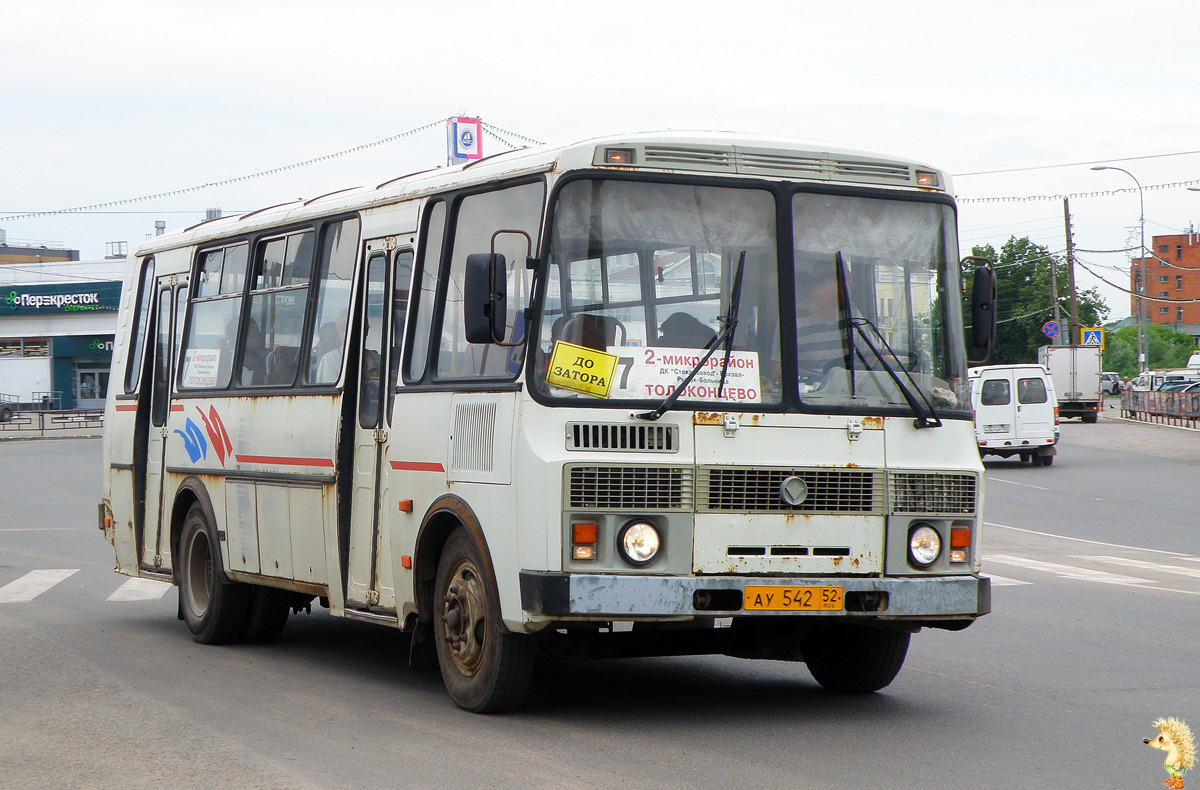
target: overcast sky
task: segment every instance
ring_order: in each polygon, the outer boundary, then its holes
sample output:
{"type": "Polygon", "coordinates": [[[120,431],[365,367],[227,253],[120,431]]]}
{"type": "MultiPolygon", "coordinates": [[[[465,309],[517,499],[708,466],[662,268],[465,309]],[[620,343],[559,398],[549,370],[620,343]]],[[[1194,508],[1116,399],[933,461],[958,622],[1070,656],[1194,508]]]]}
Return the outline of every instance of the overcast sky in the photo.
{"type": "MultiPolygon", "coordinates": [[[[1200,231],[1200,195],[1166,183],[1200,181],[1200,103],[1197,93],[1200,5],[1192,0],[990,2],[897,0],[675,1],[440,2],[156,0],[0,0],[4,23],[2,117],[0,128],[0,226],[11,241],[60,242],[90,260],[105,256],[107,241],[128,241],[131,251],[163,219],[171,229],[195,223],[209,206],[231,213],[390,178],[445,163],[443,127],[285,173],[118,207],[108,212],[7,219],[18,214],[101,204],[237,178],[375,142],[461,112],[539,142],[562,143],[613,132],[661,129],[713,129],[779,135],[916,158],[956,175],[961,249],[1025,235],[1057,252],[1065,247],[1062,199],[993,202],[980,198],[1070,195],[1077,247],[1113,251],[1137,243],[1138,195],[1129,190],[1134,180],[1117,171],[1092,172],[1088,164],[1103,162],[1129,169],[1144,186],[1146,236],[1185,232],[1194,218],[1200,231]]],[[[1085,253],[1078,257],[1096,273],[1127,287],[1127,254],[1085,253]]],[[[1099,286],[1117,318],[1129,313],[1127,299],[1080,268],[1080,287],[1099,286]]],[[[485,154],[506,148],[493,138],[484,138],[485,154]]]]}

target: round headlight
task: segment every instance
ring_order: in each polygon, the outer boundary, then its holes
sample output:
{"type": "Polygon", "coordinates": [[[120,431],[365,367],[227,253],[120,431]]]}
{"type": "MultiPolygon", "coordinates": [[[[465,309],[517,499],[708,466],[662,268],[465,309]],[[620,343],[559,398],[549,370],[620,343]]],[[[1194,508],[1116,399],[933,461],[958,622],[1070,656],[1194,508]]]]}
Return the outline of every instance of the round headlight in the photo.
{"type": "Polygon", "coordinates": [[[646,521],[633,521],[623,527],[620,531],[617,538],[618,550],[623,559],[631,565],[642,566],[649,564],[658,556],[662,543],[660,533],[654,525],[646,521]]]}
{"type": "Polygon", "coordinates": [[[939,534],[931,525],[923,523],[912,526],[909,532],[909,558],[914,566],[922,568],[928,567],[936,561],[940,553],[941,541],[939,534]]]}

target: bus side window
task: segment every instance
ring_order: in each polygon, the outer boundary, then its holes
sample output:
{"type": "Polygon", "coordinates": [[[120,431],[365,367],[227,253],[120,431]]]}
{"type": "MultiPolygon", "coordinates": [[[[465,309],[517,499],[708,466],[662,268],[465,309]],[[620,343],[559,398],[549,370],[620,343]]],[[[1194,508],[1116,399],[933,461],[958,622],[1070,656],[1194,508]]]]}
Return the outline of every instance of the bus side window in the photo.
{"type": "Polygon", "coordinates": [[[311,334],[306,380],[308,384],[334,385],[340,376],[344,352],[354,264],[358,245],[359,220],[354,218],[328,224],[323,229],[316,281],[316,306],[311,334]]]}
{"type": "Polygon", "coordinates": [[[425,213],[419,268],[413,285],[414,291],[409,297],[415,297],[416,315],[409,344],[406,381],[415,382],[424,378],[426,372],[430,338],[436,301],[446,217],[446,202],[440,200],[429,205],[425,213]]]}
{"type": "Polygon", "coordinates": [[[133,393],[138,390],[141,374],[149,312],[153,296],[154,257],[148,257],[143,262],[143,269],[138,294],[139,305],[131,332],[133,340],[130,355],[127,362],[125,385],[125,393],[133,393]]]}
{"type": "Polygon", "coordinates": [[[390,357],[390,366],[388,386],[388,398],[387,415],[391,414],[398,378],[403,340],[411,287],[414,256],[412,250],[400,250],[394,258],[393,287],[392,342],[390,357]]]}
{"type": "Polygon", "coordinates": [[[240,320],[248,245],[244,242],[213,250],[202,252],[198,263],[187,333],[183,346],[179,383],[180,389],[224,389],[229,385],[240,320]]]}
{"type": "Polygon", "coordinates": [[[470,195],[462,199],[455,214],[453,248],[447,275],[449,282],[445,292],[443,320],[440,333],[434,333],[440,340],[437,356],[436,377],[440,379],[485,378],[513,378],[519,370],[520,358],[513,358],[512,350],[492,344],[472,344],[466,342],[464,301],[466,258],[472,254],[494,251],[503,255],[507,265],[508,313],[506,317],[505,339],[513,343],[523,339],[523,311],[529,300],[530,273],[525,264],[526,257],[532,254],[531,245],[538,238],[545,188],[543,182],[537,181],[488,192],[470,195]]]}
{"type": "Polygon", "coordinates": [[[260,247],[250,305],[250,315],[242,340],[240,373],[236,383],[242,386],[287,386],[295,383],[298,366],[298,357],[307,301],[314,232],[307,230],[268,241],[260,247]]]}

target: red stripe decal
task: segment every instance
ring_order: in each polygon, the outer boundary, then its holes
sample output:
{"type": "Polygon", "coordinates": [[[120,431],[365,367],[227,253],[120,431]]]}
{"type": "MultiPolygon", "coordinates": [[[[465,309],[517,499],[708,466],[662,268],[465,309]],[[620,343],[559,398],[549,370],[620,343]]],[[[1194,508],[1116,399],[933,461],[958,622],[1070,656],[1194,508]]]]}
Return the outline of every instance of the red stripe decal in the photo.
{"type": "Polygon", "coordinates": [[[390,464],[393,469],[405,471],[420,471],[444,473],[445,470],[442,464],[434,462],[396,461],[392,460],[390,464]]]}
{"type": "Polygon", "coordinates": [[[136,411],[137,407],[137,403],[133,403],[131,404],[119,404],[115,405],[115,410],[120,412],[121,411],[136,411]]]}
{"type": "Polygon", "coordinates": [[[183,412],[186,408],[181,404],[175,404],[170,407],[170,412],[183,412]]]}
{"type": "Polygon", "coordinates": [[[334,463],[331,459],[321,458],[286,457],[274,456],[241,455],[235,455],[236,460],[241,463],[253,463],[271,465],[310,466],[334,468],[334,463]]]}

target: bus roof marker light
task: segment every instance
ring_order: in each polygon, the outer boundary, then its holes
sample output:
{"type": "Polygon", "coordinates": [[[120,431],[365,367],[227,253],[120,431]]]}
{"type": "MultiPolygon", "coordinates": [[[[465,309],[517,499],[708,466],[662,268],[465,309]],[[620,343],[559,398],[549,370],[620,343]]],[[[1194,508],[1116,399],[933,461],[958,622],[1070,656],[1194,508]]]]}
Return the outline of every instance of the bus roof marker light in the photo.
{"type": "Polygon", "coordinates": [[[633,149],[625,148],[606,148],[604,159],[605,164],[631,166],[636,163],[635,152],[633,149]]]}
{"type": "Polygon", "coordinates": [[[932,188],[940,188],[940,179],[936,172],[917,169],[915,172],[915,179],[918,186],[932,188]]]}

